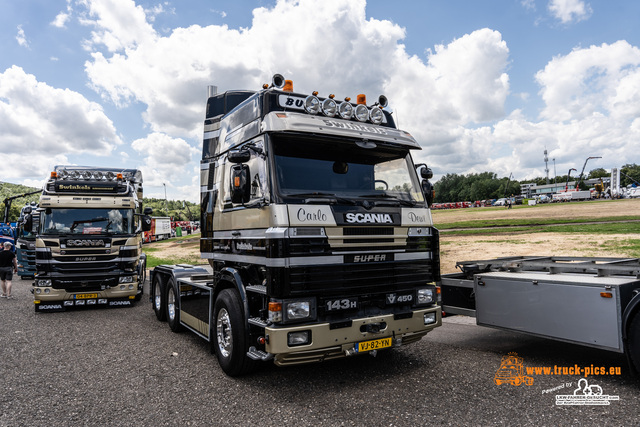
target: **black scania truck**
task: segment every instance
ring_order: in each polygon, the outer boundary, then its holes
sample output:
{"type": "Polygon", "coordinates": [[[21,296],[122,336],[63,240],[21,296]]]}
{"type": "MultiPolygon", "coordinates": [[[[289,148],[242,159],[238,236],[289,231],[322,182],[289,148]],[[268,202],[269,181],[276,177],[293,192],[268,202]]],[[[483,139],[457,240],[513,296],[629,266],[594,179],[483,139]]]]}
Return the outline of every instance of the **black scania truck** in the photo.
{"type": "Polygon", "coordinates": [[[421,148],[410,134],[396,128],[383,95],[371,106],[361,94],[354,104],[347,98],[339,103],[332,94],[326,97],[293,93],[291,82],[276,74],[271,84],[258,91],[229,91],[220,94],[211,86],[207,102],[201,168],[201,254],[210,266],[162,265],[151,271],[151,303],[158,320],[166,321],[174,332],[187,329],[208,341],[224,372],[233,377],[247,372],[259,361],[272,360],[280,366],[320,361],[378,351],[418,341],[442,322],[436,283],[440,280],[439,237],[431,218],[430,168],[414,164],[410,152],[421,148]]]}

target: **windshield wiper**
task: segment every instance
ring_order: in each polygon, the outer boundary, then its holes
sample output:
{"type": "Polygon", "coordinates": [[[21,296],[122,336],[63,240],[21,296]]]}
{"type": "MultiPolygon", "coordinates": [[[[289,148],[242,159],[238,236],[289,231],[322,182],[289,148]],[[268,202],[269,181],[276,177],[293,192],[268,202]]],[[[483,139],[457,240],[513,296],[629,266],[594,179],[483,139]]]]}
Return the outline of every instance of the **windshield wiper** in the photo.
{"type": "Polygon", "coordinates": [[[79,225],[85,223],[91,223],[95,222],[108,221],[108,218],[102,217],[97,217],[99,218],[95,218],[88,220],[77,220],[73,222],[70,228],[70,231],[72,231],[79,225]]]}
{"type": "Polygon", "coordinates": [[[317,203],[325,203],[327,202],[338,203],[338,202],[346,204],[356,205],[358,203],[354,200],[342,197],[336,195],[331,193],[317,192],[311,192],[309,193],[287,194],[286,197],[303,197],[305,198],[304,202],[308,204],[317,203]]]}
{"type": "Polygon", "coordinates": [[[411,200],[407,200],[401,199],[391,195],[382,193],[383,194],[378,194],[362,195],[357,197],[366,198],[379,198],[386,199],[390,202],[396,203],[401,205],[414,207],[417,203],[417,201],[411,200]]]}

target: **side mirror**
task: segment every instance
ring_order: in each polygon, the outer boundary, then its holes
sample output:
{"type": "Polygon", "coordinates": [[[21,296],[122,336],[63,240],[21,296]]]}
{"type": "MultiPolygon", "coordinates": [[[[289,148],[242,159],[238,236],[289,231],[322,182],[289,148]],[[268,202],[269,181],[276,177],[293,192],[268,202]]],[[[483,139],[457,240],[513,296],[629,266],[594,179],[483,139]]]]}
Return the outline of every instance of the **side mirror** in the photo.
{"type": "Polygon", "coordinates": [[[428,207],[431,207],[432,204],[435,196],[435,191],[432,185],[427,179],[423,179],[421,183],[423,193],[425,198],[427,202],[428,207]]]}
{"type": "Polygon", "coordinates": [[[27,231],[31,232],[35,232],[37,230],[33,230],[33,226],[34,226],[33,222],[33,218],[31,214],[26,214],[23,221],[24,221],[24,230],[27,231]]]}
{"type": "Polygon", "coordinates": [[[29,214],[33,211],[32,210],[31,206],[26,206],[22,209],[22,213],[25,215],[29,214]]]}
{"type": "Polygon", "coordinates": [[[247,203],[250,199],[250,185],[249,180],[250,174],[249,165],[238,164],[231,167],[230,186],[231,186],[230,190],[231,200],[233,204],[242,204],[247,203]]]}
{"type": "Polygon", "coordinates": [[[251,157],[251,155],[250,151],[245,149],[243,149],[236,151],[232,151],[228,153],[228,159],[231,163],[238,164],[245,163],[249,161],[251,157]]]}
{"type": "MultiPolygon", "coordinates": [[[[149,231],[151,230],[151,226],[152,220],[150,216],[145,214],[141,217],[141,231],[144,232],[149,231]]],[[[147,209],[152,209],[150,208],[145,208],[145,213],[147,209]]]]}
{"type": "Polygon", "coordinates": [[[143,214],[148,216],[152,215],[153,211],[154,210],[150,207],[146,207],[145,209],[144,207],[143,214]]]}
{"type": "Polygon", "coordinates": [[[421,169],[421,177],[424,179],[430,179],[433,177],[433,173],[432,170],[425,165],[425,167],[421,169]]]}

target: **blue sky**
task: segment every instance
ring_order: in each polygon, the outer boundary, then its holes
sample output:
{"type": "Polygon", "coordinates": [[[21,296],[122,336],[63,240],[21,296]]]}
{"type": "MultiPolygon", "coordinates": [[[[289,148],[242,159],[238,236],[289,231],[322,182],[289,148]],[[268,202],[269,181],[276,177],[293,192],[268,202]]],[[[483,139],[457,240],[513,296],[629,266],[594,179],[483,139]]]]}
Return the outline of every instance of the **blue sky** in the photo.
{"type": "Polygon", "coordinates": [[[146,196],[164,197],[164,182],[169,199],[198,200],[198,176],[206,86],[217,85],[219,89],[257,89],[277,72],[293,80],[296,92],[336,93],[339,98],[364,93],[372,100],[384,92],[401,127],[414,135],[424,148],[413,157],[432,166],[435,174],[491,172],[521,180],[545,175],[544,148],[549,152],[549,176],[562,175],[571,167],[580,170],[588,156],[602,156],[589,162],[586,171],[598,167],[608,169],[640,161],[640,1],[561,0],[427,1],[331,0],[231,1],[35,0],[0,0],[0,150],[2,161],[0,181],[39,186],[55,164],[138,167],[143,170],[146,196]]]}

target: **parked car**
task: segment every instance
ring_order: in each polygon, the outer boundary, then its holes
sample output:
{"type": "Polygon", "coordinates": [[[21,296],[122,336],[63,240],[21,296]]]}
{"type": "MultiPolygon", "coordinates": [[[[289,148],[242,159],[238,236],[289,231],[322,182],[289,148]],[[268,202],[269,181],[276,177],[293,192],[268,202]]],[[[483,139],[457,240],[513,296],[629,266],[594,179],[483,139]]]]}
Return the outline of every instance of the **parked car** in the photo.
{"type": "Polygon", "coordinates": [[[493,202],[492,206],[506,206],[507,202],[507,199],[505,198],[501,198],[499,199],[498,199],[494,202],[493,202]]]}

